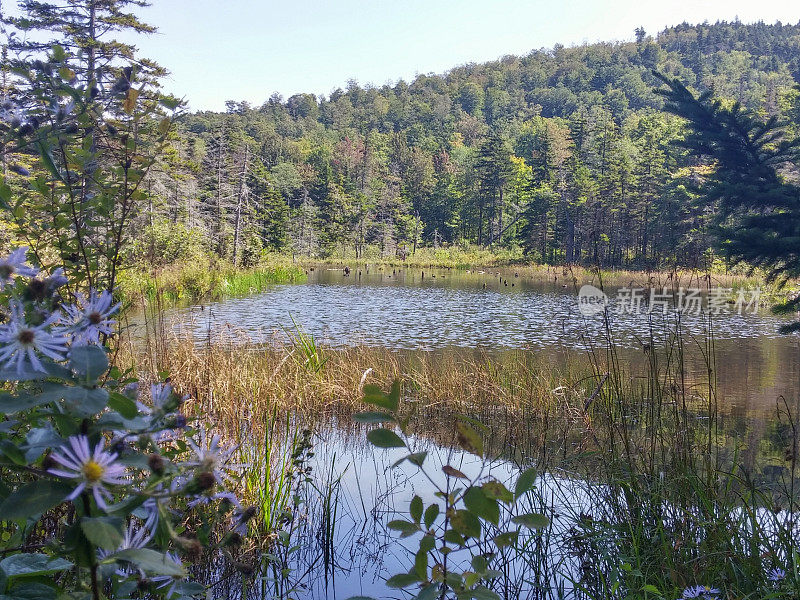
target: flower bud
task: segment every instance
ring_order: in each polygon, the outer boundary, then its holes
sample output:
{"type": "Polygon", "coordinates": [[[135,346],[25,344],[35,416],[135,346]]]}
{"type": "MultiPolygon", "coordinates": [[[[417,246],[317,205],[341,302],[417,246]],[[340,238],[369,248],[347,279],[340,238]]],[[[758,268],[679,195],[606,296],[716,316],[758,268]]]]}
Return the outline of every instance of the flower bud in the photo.
{"type": "Polygon", "coordinates": [[[156,453],[151,453],[148,457],[148,465],[152,472],[158,475],[163,475],[165,467],[165,462],[162,456],[156,453]]]}
{"type": "Polygon", "coordinates": [[[42,468],[45,470],[49,470],[57,467],[58,463],[54,460],[49,452],[42,458],[42,468]]]}
{"type": "Polygon", "coordinates": [[[166,425],[170,428],[179,429],[186,427],[187,422],[186,418],[183,414],[177,413],[170,417],[167,421],[166,425]]]}
{"type": "Polygon", "coordinates": [[[185,553],[190,560],[194,562],[200,558],[202,554],[202,544],[196,539],[192,539],[184,537],[177,537],[176,540],[177,543],[185,553]]]}
{"type": "Polygon", "coordinates": [[[235,568],[241,573],[246,576],[252,575],[254,572],[254,567],[245,563],[239,562],[238,561],[233,563],[235,568]]]}
{"type": "Polygon", "coordinates": [[[253,506],[248,506],[242,513],[239,519],[239,523],[245,523],[249,521],[257,515],[257,509],[253,506]]]}
{"type": "Polygon", "coordinates": [[[35,301],[39,301],[44,300],[47,295],[48,289],[47,283],[41,279],[30,279],[24,293],[26,298],[35,301]]]}

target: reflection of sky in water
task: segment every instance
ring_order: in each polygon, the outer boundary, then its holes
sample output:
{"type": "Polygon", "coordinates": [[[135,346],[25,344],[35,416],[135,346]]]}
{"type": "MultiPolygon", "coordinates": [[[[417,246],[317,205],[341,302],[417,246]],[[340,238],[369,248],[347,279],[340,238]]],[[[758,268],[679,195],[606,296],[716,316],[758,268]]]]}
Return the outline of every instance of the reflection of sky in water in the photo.
{"type": "MultiPolygon", "coordinates": [[[[433,483],[420,474],[416,467],[406,462],[392,469],[396,461],[407,454],[403,449],[377,450],[365,444],[363,432],[348,441],[334,429],[323,434],[323,439],[315,445],[316,456],[314,462],[318,489],[326,491],[329,480],[339,481],[336,494],[338,501],[336,534],[334,546],[336,568],[326,577],[323,569],[315,563],[318,553],[313,550],[297,557],[293,572],[298,573],[312,572],[296,597],[313,600],[361,595],[377,598],[411,598],[385,586],[385,580],[391,576],[411,569],[420,538],[419,534],[407,539],[398,539],[399,535],[385,526],[392,519],[408,519],[409,501],[418,494],[426,507],[433,503],[442,504],[442,500],[436,497],[433,483]],[[335,465],[332,475],[319,475],[323,471],[329,471],[331,463],[335,465]]],[[[510,463],[497,460],[485,464],[476,457],[457,450],[442,449],[429,441],[411,438],[414,450],[430,452],[425,462],[426,470],[438,485],[446,486],[441,467],[447,463],[480,482],[496,478],[512,490],[519,471],[510,463]]],[[[548,475],[538,480],[537,491],[519,505],[518,514],[529,512],[566,515],[576,515],[591,509],[586,483],[548,475]]],[[[571,565],[565,571],[576,577],[578,567],[565,548],[566,518],[556,518],[547,537],[551,541],[547,559],[551,566],[563,561],[571,565]]],[[[519,559],[507,566],[510,597],[526,597],[532,590],[528,581],[529,566],[519,559]]],[[[456,570],[469,570],[469,554],[461,551],[448,555],[449,565],[456,570]]],[[[301,532],[312,546],[319,543],[313,529],[301,532]]],[[[314,524],[315,501],[310,499],[307,506],[314,524]]],[[[569,590],[570,584],[561,576],[559,582],[569,590]]],[[[451,486],[464,485],[451,478],[451,486]]]]}
{"type": "MultiPolygon", "coordinates": [[[[210,329],[215,334],[231,327],[247,333],[251,341],[267,341],[283,328],[292,328],[292,319],[321,342],[334,346],[362,344],[400,349],[430,349],[450,347],[505,348],[541,348],[556,345],[578,348],[605,343],[605,323],[601,314],[585,317],[578,311],[576,294],[520,282],[514,286],[498,286],[494,277],[487,289],[474,285],[452,286],[421,282],[410,283],[383,280],[359,282],[351,278],[327,276],[303,285],[277,285],[256,296],[213,303],[201,311],[196,308],[170,312],[170,316],[184,323],[189,321],[196,336],[205,337],[210,329]]],[[[671,311],[664,314],[660,307],[651,313],[619,313],[613,293],[609,324],[614,340],[620,346],[639,346],[637,340],[653,337],[659,340],[675,329],[679,315],[671,311]]],[[[714,317],[713,329],[716,339],[779,337],[778,326],[787,321],[766,313],[741,315],[731,311],[714,317]]],[[[708,318],[701,314],[680,315],[681,328],[688,334],[703,336],[708,328],[708,318]]]]}
{"type": "MultiPolygon", "coordinates": [[[[442,504],[432,483],[407,461],[393,467],[407,452],[403,449],[382,450],[373,448],[365,442],[364,431],[343,432],[333,428],[323,432],[315,444],[314,475],[316,490],[311,492],[304,507],[309,518],[297,533],[298,543],[307,549],[294,556],[293,573],[304,575],[292,583],[303,584],[293,596],[302,600],[343,599],[358,595],[380,598],[410,598],[414,595],[387,588],[384,581],[393,575],[411,570],[421,534],[399,540],[399,533],[388,529],[386,525],[392,519],[408,519],[409,504],[414,495],[420,495],[426,507],[433,503],[442,504]],[[319,534],[319,497],[328,492],[330,482],[339,482],[332,488],[337,501],[336,528],[333,543],[333,569],[326,573],[319,561],[321,546],[319,534]]],[[[570,531],[582,514],[600,521],[611,518],[612,510],[597,499],[608,496],[606,487],[560,473],[540,476],[533,491],[517,505],[514,514],[541,513],[552,518],[551,527],[535,535],[522,530],[522,541],[527,536],[539,542],[528,547],[540,547],[539,560],[544,561],[546,569],[530,555],[514,558],[502,570],[506,575],[495,582],[495,591],[505,598],[556,597],[574,598],[572,581],[580,579],[581,556],[570,531]],[[549,574],[536,583],[531,575],[537,567],[539,575],[549,574]],[[542,584],[552,595],[541,594],[542,590],[542,584]],[[555,591],[560,587],[564,595],[560,597],[555,591]]],[[[451,465],[479,482],[495,479],[513,490],[519,471],[512,463],[502,460],[486,462],[464,452],[441,447],[429,440],[411,437],[412,450],[429,452],[424,466],[438,486],[447,485],[441,466],[451,465]]],[[[450,567],[458,571],[470,570],[468,553],[458,551],[447,556],[450,567]]],[[[787,518],[787,513],[775,514],[763,512],[765,531],[773,530],[778,520],[787,518]]],[[[685,518],[685,507],[665,507],[665,512],[676,519],[685,518]]],[[[464,483],[451,479],[453,487],[464,483]]],[[[616,499],[623,506],[624,498],[616,499]]]]}

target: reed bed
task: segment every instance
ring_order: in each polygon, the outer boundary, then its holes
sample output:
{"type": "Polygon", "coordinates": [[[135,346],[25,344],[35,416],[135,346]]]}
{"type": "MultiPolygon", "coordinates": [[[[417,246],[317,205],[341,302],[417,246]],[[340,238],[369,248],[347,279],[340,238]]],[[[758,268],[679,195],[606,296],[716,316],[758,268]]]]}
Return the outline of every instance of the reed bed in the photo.
{"type": "Polygon", "coordinates": [[[246,268],[237,267],[222,261],[208,259],[189,264],[169,266],[155,271],[132,269],[126,272],[121,282],[120,290],[127,303],[153,307],[160,307],[218,300],[223,298],[244,296],[261,292],[276,283],[290,283],[302,280],[306,276],[303,269],[285,260],[270,262],[246,268]]]}
{"type": "Polygon", "coordinates": [[[421,408],[451,412],[488,413],[500,411],[563,410],[579,407],[583,387],[574,388],[568,381],[576,369],[589,369],[588,361],[581,361],[583,366],[558,364],[549,356],[529,351],[512,351],[499,356],[480,351],[402,352],[364,346],[332,349],[309,345],[308,339],[275,346],[242,345],[232,341],[201,345],[189,337],[174,337],[157,343],[151,340],[147,349],[132,343],[122,346],[117,358],[119,365],[136,367],[140,373],[166,372],[178,387],[193,398],[193,409],[206,416],[212,416],[221,428],[236,432],[245,421],[256,436],[266,434],[276,412],[294,414],[301,420],[323,420],[333,415],[346,416],[362,408],[362,390],[365,383],[384,384],[398,378],[402,383],[407,400],[419,402],[421,408]]]}

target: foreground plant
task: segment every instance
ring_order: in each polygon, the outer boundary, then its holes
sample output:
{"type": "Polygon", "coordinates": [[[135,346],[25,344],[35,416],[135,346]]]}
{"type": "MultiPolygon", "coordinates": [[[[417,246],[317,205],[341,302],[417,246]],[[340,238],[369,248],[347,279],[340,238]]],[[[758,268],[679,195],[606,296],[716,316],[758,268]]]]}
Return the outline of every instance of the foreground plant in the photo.
{"type": "Polygon", "coordinates": [[[39,600],[58,598],[128,598],[139,595],[176,600],[205,593],[204,587],[189,580],[182,556],[196,561],[202,553],[230,555],[227,548],[240,542],[255,511],[243,508],[233,494],[222,488],[236,477],[239,465],[228,462],[232,452],[217,436],[189,428],[180,410],[183,399],[167,383],[152,386],[149,401],[139,397],[138,385],[128,374],[110,367],[104,341],[113,332],[116,309],[108,292],[79,296],[77,304],[65,304],[59,290],[66,283],[60,273],[43,278],[25,260],[24,248],[1,261],[3,281],[0,308],[5,322],[0,327],[0,380],[4,382],[0,400],[0,508],[0,597],[39,600]],[[186,523],[199,521],[204,525],[193,532],[186,523]]]}
{"type": "MultiPolygon", "coordinates": [[[[515,546],[527,530],[537,531],[549,525],[548,517],[537,513],[516,514],[515,505],[536,485],[537,475],[536,469],[529,469],[519,474],[512,491],[501,482],[483,474],[483,468],[472,478],[450,464],[444,465],[439,474],[426,466],[427,452],[415,451],[408,428],[415,405],[409,402],[400,403],[400,383],[396,380],[388,394],[373,386],[364,386],[364,401],[380,410],[358,413],[354,419],[366,423],[390,423],[401,432],[399,436],[393,428],[382,427],[371,430],[366,436],[372,445],[386,449],[403,449],[409,452],[392,466],[396,467],[406,462],[415,466],[434,488],[434,496],[441,501],[428,504],[417,494],[409,504],[409,518],[389,521],[388,527],[399,532],[401,538],[420,536],[412,570],[389,577],[387,585],[392,588],[413,588],[419,591],[415,598],[422,600],[453,598],[500,599],[499,595],[490,589],[491,581],[501,576],[501,572],[493,568],[493,560],[506,548],[515,546]]],[[[486,429],[474,419],[462,417],[455,424],[457,444],[465,451],[481,459],[484,467],[488,464],[481,433],[486,429]]]]}

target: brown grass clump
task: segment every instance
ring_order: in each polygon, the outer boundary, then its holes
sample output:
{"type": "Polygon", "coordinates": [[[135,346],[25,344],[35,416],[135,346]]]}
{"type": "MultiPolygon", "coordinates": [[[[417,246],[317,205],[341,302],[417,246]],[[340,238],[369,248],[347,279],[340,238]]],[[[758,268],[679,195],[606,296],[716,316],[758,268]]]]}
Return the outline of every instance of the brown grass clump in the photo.
{"type": "Polygon", "coordinates": [[[574,368],[565,358],[528,350],[517,350],[494,354],[473,350],[452,350],[432,352],[393,351],[388,349],[363,346],[344,348],[316,348],[317,355],[311,362],[301,346],[289,344],[264,346],[236,344],[231,340],[202,346],[188,337],[173,336],[166,339],[124,343],[116,358],[120,367],[134,367],[142,379],[155,379],[158,373],[167,373],[176,387],[194,398],[194,407],[199,415],[213,418],[218,425],[229,431],[238,431],[245,423],[254,434],[262,433],[276,413],[291,413],[309,422],[333,416],[346,417],[363,408],[362,390],[365,383],[387,387],[395,379],[402,381],[405,399],[419,403],[420,408],[435,412],[458,413],[491,417],[493,413],[561,412],[579,408],[585,392],[582,387],[573,388],[567,384],[567,373],[574,368]]]}

